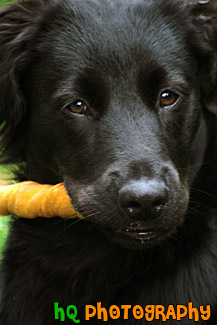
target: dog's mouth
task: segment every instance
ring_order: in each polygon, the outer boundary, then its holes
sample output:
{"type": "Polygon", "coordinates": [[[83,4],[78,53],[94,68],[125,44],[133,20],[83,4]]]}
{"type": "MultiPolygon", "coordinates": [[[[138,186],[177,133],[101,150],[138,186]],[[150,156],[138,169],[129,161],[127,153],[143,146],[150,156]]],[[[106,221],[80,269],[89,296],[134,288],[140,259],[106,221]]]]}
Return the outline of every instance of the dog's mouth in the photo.
{"type": "Polygon", "coordinates": [[[169,227],[160,228],[148,226],[138,225],[134,225],[136,226],[130,226],[119,228],[117,228],[113,229],[113,239],[114,239],[125,246],[131,247],[134,248],[142,248],[151,247],[156,245],[164,239],[168,237],[174,230],[174,228],[167,228],[169,227]]]}
{"type": "Polygon", "coordinates": [[[158,231],[156,231],[156,229],[152,227],[138,226],[134,226],[132,227],[128,227],[114,230],[118,233],[118,234],[123,235],[130,237],[134,239],[143,240],[150,240],[156,238],[157,234],[158,236],[158,231]]]}

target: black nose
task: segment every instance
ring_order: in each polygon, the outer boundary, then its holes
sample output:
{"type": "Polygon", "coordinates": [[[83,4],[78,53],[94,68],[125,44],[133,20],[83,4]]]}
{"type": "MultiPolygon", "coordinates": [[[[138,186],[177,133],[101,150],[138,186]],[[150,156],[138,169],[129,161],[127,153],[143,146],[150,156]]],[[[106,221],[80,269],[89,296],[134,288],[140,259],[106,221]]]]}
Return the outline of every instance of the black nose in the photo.
{"type": "Polygon", "coordinates": [[[138,181],[132,181],[122,187],[119,192],[119,201],[122,207],[129,216],[135,219],[141,220],[157,218],[159,217],[165,208],[169,198],[168,190],[166,186],[162,181],[152,180],[140,180],[138,181]]]}

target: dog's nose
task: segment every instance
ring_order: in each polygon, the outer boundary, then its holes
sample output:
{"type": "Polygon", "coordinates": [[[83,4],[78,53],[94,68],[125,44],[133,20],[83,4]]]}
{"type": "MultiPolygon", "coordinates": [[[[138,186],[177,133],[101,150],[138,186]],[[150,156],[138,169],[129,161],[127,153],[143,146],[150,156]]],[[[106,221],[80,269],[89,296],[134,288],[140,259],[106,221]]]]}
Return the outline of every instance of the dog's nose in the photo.
{"type": "Polygon", "coordinates": [[[166,186],[162,181],[154,180],[140,180],[138,181],[132,181],[122,187],[119,191],[119,201],[122,207],[128,215],[132,218],[139,220],[153,219],[158,218],[166,207],[169,197],[168,190],[166,186]]]}

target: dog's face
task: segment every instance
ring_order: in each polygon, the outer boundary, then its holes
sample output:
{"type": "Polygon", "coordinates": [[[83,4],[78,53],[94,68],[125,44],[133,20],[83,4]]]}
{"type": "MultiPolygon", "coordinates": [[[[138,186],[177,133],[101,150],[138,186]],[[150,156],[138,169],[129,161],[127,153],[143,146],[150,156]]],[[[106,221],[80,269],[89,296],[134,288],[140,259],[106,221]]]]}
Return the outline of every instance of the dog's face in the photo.
{"type": "Polygon", "coordinates": [[[47,9],[35,34],[35,39],[32,43],[31,59],[25,67],[22,78],[23,95],[28,109],[22,126],[25,131],[25,154],[30,177],[40,182],[54,182],[63,180],[75,208],[88,220],[99,225],[111,239],[125,245],[139,248],[154,246],[175,232],[178,226],[183,223],[188,203],[189,187],[194,180],[199,166],[202,162],[206,143],[206,128],[202,107],[202,88],[200,80],[201,68],[195,42],[196,33],[190,27],[192,22],[183,4],[177,1],[138,1],[129,2],[123,1],[71,1],[64,1],[47,9]]]}

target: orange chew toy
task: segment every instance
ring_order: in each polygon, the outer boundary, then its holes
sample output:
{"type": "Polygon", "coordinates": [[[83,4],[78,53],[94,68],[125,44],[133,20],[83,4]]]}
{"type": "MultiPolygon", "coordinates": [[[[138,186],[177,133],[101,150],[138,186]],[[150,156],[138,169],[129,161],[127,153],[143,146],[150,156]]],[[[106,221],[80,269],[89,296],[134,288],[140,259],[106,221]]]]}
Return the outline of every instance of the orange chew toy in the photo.
{"type": "Polygon", "coordinates": [[[4,216],[12,214],[20,217],[33,219],[31,218],[42,217],[49,218],[57,216],[64,218],[83,218],[74,208],[71,202],[63,183],[60,183],[56,185],[45,185],[30,181],[26,181],[19,183],[10,185],[6,185],[0,186],[0,216],[4,216]]]}

